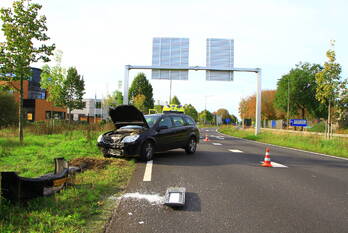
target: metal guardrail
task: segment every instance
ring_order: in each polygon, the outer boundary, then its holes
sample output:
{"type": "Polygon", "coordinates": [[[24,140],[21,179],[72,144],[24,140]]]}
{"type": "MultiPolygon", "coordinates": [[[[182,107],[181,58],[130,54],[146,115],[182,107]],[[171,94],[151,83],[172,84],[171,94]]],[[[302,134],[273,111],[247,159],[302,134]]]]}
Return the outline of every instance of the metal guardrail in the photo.
{"type": "Polygon", "coordinates": [[[73,178],[76,171],[81,171],[81,169],[73,167],[69,169],[68,163],[62,158],[55,158],[54,161],[55,165],[55,169],[54,173],[50,173],[37,178],[29,178],[18,176],[16,172],[1,172],[1,197],[8,200],[12,202],[24,202],[37,197],[51,195],[55,193],[65,187],[68,182],[73,178]]]}

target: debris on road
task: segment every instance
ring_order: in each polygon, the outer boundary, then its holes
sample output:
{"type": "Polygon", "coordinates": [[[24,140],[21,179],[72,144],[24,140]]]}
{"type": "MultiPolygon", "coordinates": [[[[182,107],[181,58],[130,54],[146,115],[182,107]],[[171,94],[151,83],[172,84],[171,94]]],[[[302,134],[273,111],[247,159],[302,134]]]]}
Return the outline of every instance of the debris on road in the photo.
{"type": "Polygon", "coordinates": [[[128,199],[128,198],[132,199],[145,200],[149,202],[149,203],[158,204],[163,204],[164,200],[164,197],[163,197],[158,194],[143,194],[136,192],[138,193],[127,193],[118,198],[121,199],[128,199]]]}
{"type": "Polygon", "coordinates": [[[186,189],[183,187],[170,187],[172,188],[168,188],[165,195],[165,200],[164,204],[168,206],[175,207],[181,207],[185,205],[185,195],[186,189]]]}

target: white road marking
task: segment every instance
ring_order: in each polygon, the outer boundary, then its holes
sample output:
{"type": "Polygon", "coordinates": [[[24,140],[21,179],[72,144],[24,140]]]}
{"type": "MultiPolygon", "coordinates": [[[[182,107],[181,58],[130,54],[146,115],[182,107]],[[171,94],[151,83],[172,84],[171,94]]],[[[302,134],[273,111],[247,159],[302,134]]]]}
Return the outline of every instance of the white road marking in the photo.
{"type": "Polygon", "coordinates": [[[229,151],[233,152],[234,153],[242,153],[244,152],[236,149],[230,149],[229,151]]]}
{"type": "Polygon", "coordinates": [[[214,145],[223,145],[220,143],[211,143],[214,145]]]}
{"type": "Polygon", "coordinates": [[[144,175],[143,181],[151,181],[152,172],[153,160],[151,160],[147,162],[144,175]]]}
{"type": "Polygon", "coordinates": [[[287,166],[277,163],[273,162],[271,162],[272,167],[285,168],[289,168],[287,166]]]}
{"type": "Polygon", "coordinates": [[[211,130],[206,130],[204,131],[209,132],[211,130]]]}
{"type": "MultiPolygon", "coordinates": [[[[289,168],[286,166],[275,162],[271,162],[272,167],[279,168],[289,168]]],[[[262,162],[264,161],[260,161],[260,164],[264,163],[262,162]]]]}
{"type": "Polygon", "coordinates": [[[297,151],[313,154],[322,156],[327,157],[338,159],[344,160],[348,160],[348,158],[339,157],[331,155],[325,154],[314,152],[298,149],[282,146],[271,144],[261,142],[245,139],[232,136],[221,133],[216,129],[216,132],[220,134],[228,137],[235,138],[241,140],[246,141],[250,143],[256,143],[260,144],[267,145],[284,149],[292,150],[297,151]]]}

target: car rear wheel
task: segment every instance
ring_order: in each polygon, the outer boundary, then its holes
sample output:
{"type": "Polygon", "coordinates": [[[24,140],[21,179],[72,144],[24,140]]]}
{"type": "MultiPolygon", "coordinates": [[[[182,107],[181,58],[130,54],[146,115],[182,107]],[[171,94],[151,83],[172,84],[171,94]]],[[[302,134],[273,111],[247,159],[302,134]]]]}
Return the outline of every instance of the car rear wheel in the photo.
{"type": "Polygon", "coordinates": [[[187,154],[191,154],[195,153],[197,146],[197,142],[195,138],[193,137],[192,136],[189,140],[185,149],[185,151],[187,154]]]}
{"type": "Polygon", "coordinates": [[[153,159],[154,149],[154,144],[150,141],[145,141],[142,147],[141,153],[141,157],[140,155],[141,160],[145,161],[149,161],[153,159]]]}

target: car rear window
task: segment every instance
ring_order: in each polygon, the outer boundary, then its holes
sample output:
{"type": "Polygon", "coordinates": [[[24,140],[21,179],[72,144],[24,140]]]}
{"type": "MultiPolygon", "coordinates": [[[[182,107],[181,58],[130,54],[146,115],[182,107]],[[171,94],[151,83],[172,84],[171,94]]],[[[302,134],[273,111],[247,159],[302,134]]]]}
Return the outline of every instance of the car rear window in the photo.
{"type": "Polygon", "coordinates": [[[173,119],[175,127],[177,127],[184,126],[185,124],[185,122],[183,118],[179,116],[173,116],[173,119]]]}

